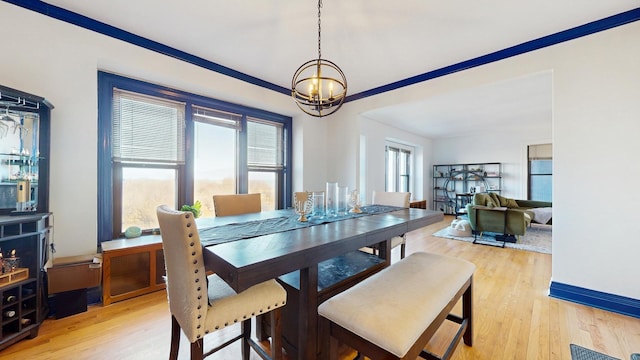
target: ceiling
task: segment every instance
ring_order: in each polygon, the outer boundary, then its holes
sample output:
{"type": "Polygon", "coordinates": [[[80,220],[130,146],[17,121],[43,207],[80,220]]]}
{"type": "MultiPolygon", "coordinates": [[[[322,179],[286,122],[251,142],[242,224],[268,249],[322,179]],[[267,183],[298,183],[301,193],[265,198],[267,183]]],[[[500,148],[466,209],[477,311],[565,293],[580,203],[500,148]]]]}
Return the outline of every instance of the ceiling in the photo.
{"type": "MultiPolygon", "coordinates": [[[[638,0],[593,1],[575,0],[528,0],[443,1],[425,0],[418,1],[324,0],[322,10],[322,57],[337,63],[347,76],[349,95],[356,94],[574,27],[637,8],[638,0]]],[[[46,0],[51,4],[88,17],[285,88],[290,88],[293,73],[302,63],[317,57],[317,0],[192,0],[174,1],[142,0],[46,0]]],[[[493,125],[517,115],[523,122],[546,114],[550,122],[551,104],[551,74],[543,73],[510,80],[484,87],[385,109],[378,109],[367,112],[366,117],[391,124],[432,138],[461,135],[488,120],[493,125]]]]}

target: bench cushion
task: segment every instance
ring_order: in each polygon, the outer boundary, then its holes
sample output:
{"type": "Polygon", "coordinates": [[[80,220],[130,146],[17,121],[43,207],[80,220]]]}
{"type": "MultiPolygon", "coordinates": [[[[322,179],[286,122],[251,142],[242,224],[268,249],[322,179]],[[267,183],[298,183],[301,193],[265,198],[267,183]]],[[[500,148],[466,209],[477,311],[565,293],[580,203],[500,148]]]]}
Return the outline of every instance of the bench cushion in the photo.
{"type": "Polygon", "coordinates": [[[414,253],[353,287],[335,296],[321,304],[317,310],[320,315],[399,357],[403,357],[414,344],[425,330],[471,277],[475,269],[475,265],[464,260],[430,253],[414,253]]]}

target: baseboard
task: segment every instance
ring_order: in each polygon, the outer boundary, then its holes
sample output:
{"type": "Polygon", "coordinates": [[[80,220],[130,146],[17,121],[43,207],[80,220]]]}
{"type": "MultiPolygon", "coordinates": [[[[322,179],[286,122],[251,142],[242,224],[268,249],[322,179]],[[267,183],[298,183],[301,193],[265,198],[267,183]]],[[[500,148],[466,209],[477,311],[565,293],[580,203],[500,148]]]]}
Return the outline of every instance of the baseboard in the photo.
{"type": "Polygon", "coordinates": [[[609,311],[637,318],[640,318],[640,300],[602,292],[556,282],[552,281],[550,285],[549,294],[552,297],[577,303],[609,311]]]}

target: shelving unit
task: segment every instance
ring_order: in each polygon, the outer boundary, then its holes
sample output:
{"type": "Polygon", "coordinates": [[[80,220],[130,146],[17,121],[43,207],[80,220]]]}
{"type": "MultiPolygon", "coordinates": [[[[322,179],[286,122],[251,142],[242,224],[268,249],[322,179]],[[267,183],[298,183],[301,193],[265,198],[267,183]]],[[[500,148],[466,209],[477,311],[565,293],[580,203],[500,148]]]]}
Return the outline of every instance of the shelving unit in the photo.
{"type": "Polygon", "coordinates": [[[50,113],[54,106],[44,98],[0,85],[0,107],[3,115],[0,119],[0,248],[6,261],[12,249],[20,260],[12,273],[10,269],[0,270],[0,350],[5,348],[25,338],[35,338],[41,325],[48,313],[44,266],[48,258],[48,248],[53,226],[53,216],[49,212],[49,163],[50,141],[50,113]],[[25,208],[18,208],[19,203],[25,208]]]}
{"type": "Polygon", "coordinates": [[[472,164],[449,164],[433,165],[433,209],[442,211],[446,214],[453,215],[463,215],[466,204],[471,201],[474,193],[479,192],[500,192],[502,189],[502,163],[474,163],[472,164]]]}
{"type": "Polygon", "coordinates": [[[47,259],[47,248],[52,227],[50,214],[36,214],[21,216],[0,216],[0,247],[5,255],[9,250],[15,250],[20,259],[20,267],[13,271],[5,270],[0,287],[1,310],[0,343],[0,350],[24,338],[33,338],[37,336],[41,324],[47,315],[42,269],[47,259]]]}
{"type": "Polygon", "coordinates": [[[44,213],[48,212],[49,170],[50,132],[50,113],[54,106],[44,98],[0,85],[0,109],[2,113],[0,120],[0,215],[7,215],[16,210],[18,199],[18,183],[22,181],[28,181],[29,185],[28,198],[26,202],[33,213],[37,212],[44,213]]]}

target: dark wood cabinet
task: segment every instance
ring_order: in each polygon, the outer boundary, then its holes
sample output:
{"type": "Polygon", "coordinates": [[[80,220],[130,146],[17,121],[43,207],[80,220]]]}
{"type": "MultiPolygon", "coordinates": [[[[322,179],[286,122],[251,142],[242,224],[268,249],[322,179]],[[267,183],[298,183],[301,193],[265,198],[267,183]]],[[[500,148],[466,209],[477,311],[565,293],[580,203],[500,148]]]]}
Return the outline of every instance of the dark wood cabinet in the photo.
{"type": "Polygon", "coordinates": [[[52,216],[49,212],[49,189],[50,113],[53,107],[45,98],[0,85],[0,252],[4,256],[1,262],[6,266],[0,267],[0,306],[1,310],[0,329],[0,350],[22,339],[35,337],[48,312],[44,268],[48,258],[48,249],[53,223],[52,216]],[[15,258],[11,260],[11,254],[15,250],[15,258]]]}
{"type": "Polygon", "coordinates": [[[39,214],[20,216],[0,216],[0,246],[3,254],[9,254],[15,250],[15,259],[5,256],[2,261],[4,265],[0,270],[0,294],[2,314],[0,330],[0,350],[24,338],[34,338],[38,333],[41,324],[47,316],[47,311],[43,269],[47,259],[47,250],[52,229],[51,214],[39,214]]]}

